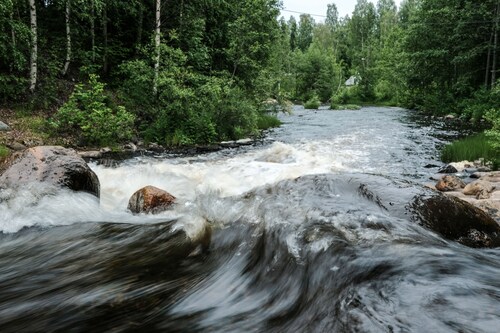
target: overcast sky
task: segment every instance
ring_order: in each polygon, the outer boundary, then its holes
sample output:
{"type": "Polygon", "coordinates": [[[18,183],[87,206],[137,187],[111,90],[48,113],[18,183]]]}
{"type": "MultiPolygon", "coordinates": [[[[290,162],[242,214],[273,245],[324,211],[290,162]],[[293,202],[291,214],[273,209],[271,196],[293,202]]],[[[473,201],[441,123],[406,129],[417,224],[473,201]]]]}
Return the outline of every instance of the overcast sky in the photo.
{"type": "MultiPolygon", "coordinates": [[[[327,11],[327,5],[334,2],[337,6],[339,13],[339,17],[343,17],[348,14],[350,17],[354,9],[357,0],[282,0],[284,9],[286,10],[300,12],[299,14],[286,11],[282,11],[282,15],[287,19],[293,14],[298,20],[300,13],[316,14],[321,16],[313,16],[316,22],[323,21],[327,11]]],[[[395,0],[398,7],[401,0],[395,0]]],[[[370,0],[376,5],[377,0],[370,0]]]]}

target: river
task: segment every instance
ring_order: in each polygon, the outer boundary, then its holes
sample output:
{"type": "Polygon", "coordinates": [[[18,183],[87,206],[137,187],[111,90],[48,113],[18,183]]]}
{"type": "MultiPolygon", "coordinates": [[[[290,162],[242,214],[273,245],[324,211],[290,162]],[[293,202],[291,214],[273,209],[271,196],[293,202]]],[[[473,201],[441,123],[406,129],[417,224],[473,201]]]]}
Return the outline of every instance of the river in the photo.
{"type": "Polygon", "coordinates": [[[153,156],[132,158],[112,167],[90,163],[101,181],[101,201],[87,194],[53,190],[37,185],[21,190],[0,191],[0,332],[7,332],[303,332],[497,332],[500,325],[500,249],[474,249],[446,240],[412,220],[407,206],[435,169],[428,169],[429,164],[439,165],[438,148],[456,132],[419,121],[411,112],[396,108],[366,108],[356,111],[304,110],[296,106],[293,115],[280,115],[284,124],[253,145],[196,156],[153,156]],[[126,209],[130,195],[146,184],[169,190],[181,202],[174,210],[154,216],[132,216],[126,209]],[[194,234],[206,220],[214,227],[209,252],[178,258],[171,255],[171,236],[177,228],[184,228],[188,234],[194,234]]]}

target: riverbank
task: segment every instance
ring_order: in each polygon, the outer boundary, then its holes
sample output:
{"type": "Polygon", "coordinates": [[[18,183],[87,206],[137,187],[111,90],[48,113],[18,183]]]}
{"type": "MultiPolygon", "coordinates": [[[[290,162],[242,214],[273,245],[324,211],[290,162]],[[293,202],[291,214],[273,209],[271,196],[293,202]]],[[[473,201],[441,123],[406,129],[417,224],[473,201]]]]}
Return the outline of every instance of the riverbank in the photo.
{"type": "Polygon", "coordinates": [[[478,208],[493,218],[496,222],[500,224],[500,171],[493,171],[481,161],[472,162],[466,161],[451,163],[442,168],[443,173],[430,177],[438,183],[427,184],[427,186],[442,193],[447,196],[454,197],[469,203],[478,208]]]}

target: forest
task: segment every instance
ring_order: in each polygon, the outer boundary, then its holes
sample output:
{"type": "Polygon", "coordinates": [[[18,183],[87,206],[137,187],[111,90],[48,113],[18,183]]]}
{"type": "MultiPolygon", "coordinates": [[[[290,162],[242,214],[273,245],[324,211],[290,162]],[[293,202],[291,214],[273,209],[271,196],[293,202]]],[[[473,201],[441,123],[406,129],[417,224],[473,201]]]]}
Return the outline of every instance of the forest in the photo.
{"type": "Polygon", "coordinates": [[[309,108],[316,108],[320,104],[329,104],[333,109],[354,104],[396,105],[437,116],[452,115],[466,122],[487,124],[486,136],[494,149],[500,148],[500,89],[498,85],[500,0],[404,0],[398,8],[393,0],[379,0],[376,5],[366,0],[358,0],[351,16],[339,17],[335,3],[330,4],[324,20],[316,22],[310,14],[302,14],[298,20],[281,16],[282,3],[277,0],[200,0],[184,1],[148,0],[5,0],[0,3],[0,101],[5,109],[11,109],[22,115],[41,115],[43,131],[55,137],[70,136],[83,145],[107,145],[137,137],[167,145],[186,145],[242,138],[279,123],[272,113],[286,108],[291,103],[303,103],[309,108]],[[356,83],[348,88],[344,82],[351,77],[356,83]]]}

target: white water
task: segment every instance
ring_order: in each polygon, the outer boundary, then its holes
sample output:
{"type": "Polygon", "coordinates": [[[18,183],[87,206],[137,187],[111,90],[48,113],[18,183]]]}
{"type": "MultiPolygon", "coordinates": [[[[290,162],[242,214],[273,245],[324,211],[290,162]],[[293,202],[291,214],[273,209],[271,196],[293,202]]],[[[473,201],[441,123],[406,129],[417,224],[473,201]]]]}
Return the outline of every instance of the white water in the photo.
{"type": "Polygon", "coordinates": [[[209,218],[213,216],[224,217],[231,209],[226,206],[218,207],[217,199],[242,194],[257,187],[309,174],[330,173],[367,173],[390,174],[400,162],[394,162],[388,154],[401,151],[410,142],[404,134],[409,129],[391,118],[402,110],[380,113],[376,111],[338,113],[354,124],[352,128],[332,121],[331,114],[325,113],[326,120],[316,116],[311,123],[301,116],[311,116],[310,111],[296,111],[299,117],[294,117],[291,124],[286,124],[274,135],[277,141],[267,146],[251,149],[243,154],[226,154],[224,151],[200,156],[163,159],[164,158],[141,157],[124,162],[118,167],[106,167],[101,165],[89,164],[98,176],[101,186],[101,196],[100,203],[90,195],[50,189],[38,184],[18,191],[8,190],[0,192],[0,231],[6,233],[16,232],[24,227],[39,226],[43,227],[79,223],[104,221],[109,222],[148,223],[189,215],[209,218]],[[155,216],[133,216],[127,210],[128,200],[134,192],[147,185],[152,185],[166,190],[178,198],[181,203],[175,212],[168,212],[155,216]],[[316,138],[301,138],[300,127],[315,126],[302,134],[316,138]],[[375,120],[391,126],[387,128],[373,124],[375,120]],[[357,121],[363,121],[365,128],[354,126],[357,121]],[[365,120],[368,115],[375,118],[373,122],[365,120]],[[297,136],[292,139],[288,137],[295,131],[297,136]],[[279,141],[281,135],[287,143],[279,141]]]}

